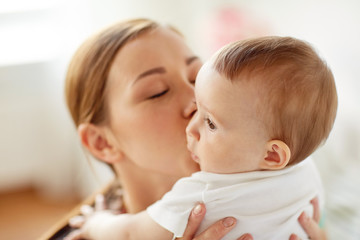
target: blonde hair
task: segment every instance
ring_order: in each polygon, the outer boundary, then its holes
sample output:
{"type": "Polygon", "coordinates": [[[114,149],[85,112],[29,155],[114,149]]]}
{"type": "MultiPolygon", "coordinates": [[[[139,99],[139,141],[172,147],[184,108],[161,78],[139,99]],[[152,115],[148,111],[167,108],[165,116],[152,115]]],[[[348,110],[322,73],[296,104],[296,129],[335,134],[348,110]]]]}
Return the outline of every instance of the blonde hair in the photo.
{"type": "Polygon", "coordinates": [[[334,78],[326,64],[309,44],[300,40],[288,37],[279,37],[273,36],[246,40],[232,43],[219,50],[214,59],[213,66],[220,74],[233,81],[249,81],[257,84],[261,106],[258,106],[259,114],[263,119],[270,138],[284,141],[290,147],[291,153],[290,164],[295,164],[303,160],[316,150],[327,138],[332,128],[336,116],[337,106],[337,96],[334,78]]]}
{"type": "Polygon", "coordinates": [[[107,77],[113,61],[119,50],[128,42],[138,37],[143,34],[159,27],[159,23],[146,19],[135,19],[121,22],[120,22],[105,29],[87,40],[82,44],[73,57],[68,68],[65,85],[65,92],[67,105],[76,127],[85,122],[99,124],[104,123],[107,117],[106,106],[106,93],[107,77]]]}

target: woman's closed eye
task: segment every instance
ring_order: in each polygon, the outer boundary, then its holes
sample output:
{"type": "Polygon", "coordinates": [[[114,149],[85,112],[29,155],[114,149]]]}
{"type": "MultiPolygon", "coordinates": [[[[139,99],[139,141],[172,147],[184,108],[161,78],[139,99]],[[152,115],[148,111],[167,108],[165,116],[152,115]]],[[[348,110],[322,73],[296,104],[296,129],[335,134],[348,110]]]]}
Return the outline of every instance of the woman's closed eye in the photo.
{"type": "Polygon", "coordinates": [[[153,99],[158,98],[166,94],[169,90],[167,89],[165,90],[150,96],[150,97],[147,98],[149,99],[153,99]]]}

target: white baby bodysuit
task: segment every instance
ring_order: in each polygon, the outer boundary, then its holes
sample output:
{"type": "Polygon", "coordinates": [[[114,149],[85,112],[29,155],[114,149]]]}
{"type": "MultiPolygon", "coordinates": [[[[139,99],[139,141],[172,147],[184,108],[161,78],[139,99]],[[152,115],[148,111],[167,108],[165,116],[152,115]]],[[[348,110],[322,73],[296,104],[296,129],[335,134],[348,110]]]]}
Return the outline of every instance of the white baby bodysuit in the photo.
{"type": "Polygon", "coordinates": [[[148,214],[159,224],[174,234],[174,238],[182,236],[187,225],[188,218],[191,211],[198,202],[203,202],[206,206],[206,216],[197,232],[200,233],[212,224],[225,217],[232,216],[237,219],[236,227],[222,239],[236,239],[245,233],[251,233],[254,239],[261,240],[277,239],[276,240],[288,239],[293,232],[303,239],[308,239],[307,235],[299,224],[297,219],[302,212],[306,211],[308,215],[312,216],[312,206],[309,201],[318,195],[322,207],[323,193],[321,181],[315,165],[311,159],[307,159],[297,165],[274,171],[261,171],[232,174],[219,174],[204,172],[196,172],[190,177],[180,179],[173,187],[171,191],[165,194],[163,198],[147,208],[148,214]]]}

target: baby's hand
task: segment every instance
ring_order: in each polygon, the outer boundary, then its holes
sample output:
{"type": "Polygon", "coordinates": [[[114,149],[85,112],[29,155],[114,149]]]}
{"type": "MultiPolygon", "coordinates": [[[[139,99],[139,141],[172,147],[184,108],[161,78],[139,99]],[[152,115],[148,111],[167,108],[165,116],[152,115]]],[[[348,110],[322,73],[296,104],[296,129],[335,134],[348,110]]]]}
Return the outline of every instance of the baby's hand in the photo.
{"type": "MultiPolygon", "coordinates": [[[[105,211],[98,211],[94,212],[90,215],[87,215],[82,222],[79,228],[70,233],[65,239],[66,240],[88,239],[100,239],[101,236],[105,235],[104,228],[107,224],[108,222],[112,221],[112,220],[115,215],[113,213],[103,210],[105,211]]],[[[79,221],[78,223],[75,224],[79,224],[79,221]]],[[[70,225],[72,225],[71,222],[70,225]]]]}
{"type": "Polygon", "coordinates": [[[69,220],[69,225],[77,230],[72,231],[69,235],[64,238],[64,240],[72,240],[87,239],[91,239],[96,238],[96,234],[97,236],[101,230],[101,224],[108,219],[114,215],[110,211],[106,210],[105,202],[103,195],[98,195],[95,200],[95,204],[94,208],[88,205],[84,205],[80,208],[80,212],[82,215],[75,216],[69,220]]]}

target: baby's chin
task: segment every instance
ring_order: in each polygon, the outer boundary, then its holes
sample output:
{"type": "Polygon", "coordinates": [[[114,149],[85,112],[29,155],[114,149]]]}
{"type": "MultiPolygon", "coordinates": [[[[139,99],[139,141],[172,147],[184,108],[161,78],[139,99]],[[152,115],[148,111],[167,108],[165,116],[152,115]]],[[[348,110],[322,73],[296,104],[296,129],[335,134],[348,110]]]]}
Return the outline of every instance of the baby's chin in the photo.
{"type": "Polygon", "coordinates": [[[185,174],[189,176],[195,172],[200,171],[200,167],[198,163],[198,162],[195,161],[192,157],[190,153],[189,154],[188,159],[187,159],[185,167],[186,168],[185,171],[186,173],[185,174]]]}
{"type": "Polygon", "coordinates": [[[200,160],[199,162],[199,157],[193,153],[191,153],[191,156],[192,160],[198,164],[199,164],[200,160]]]}

